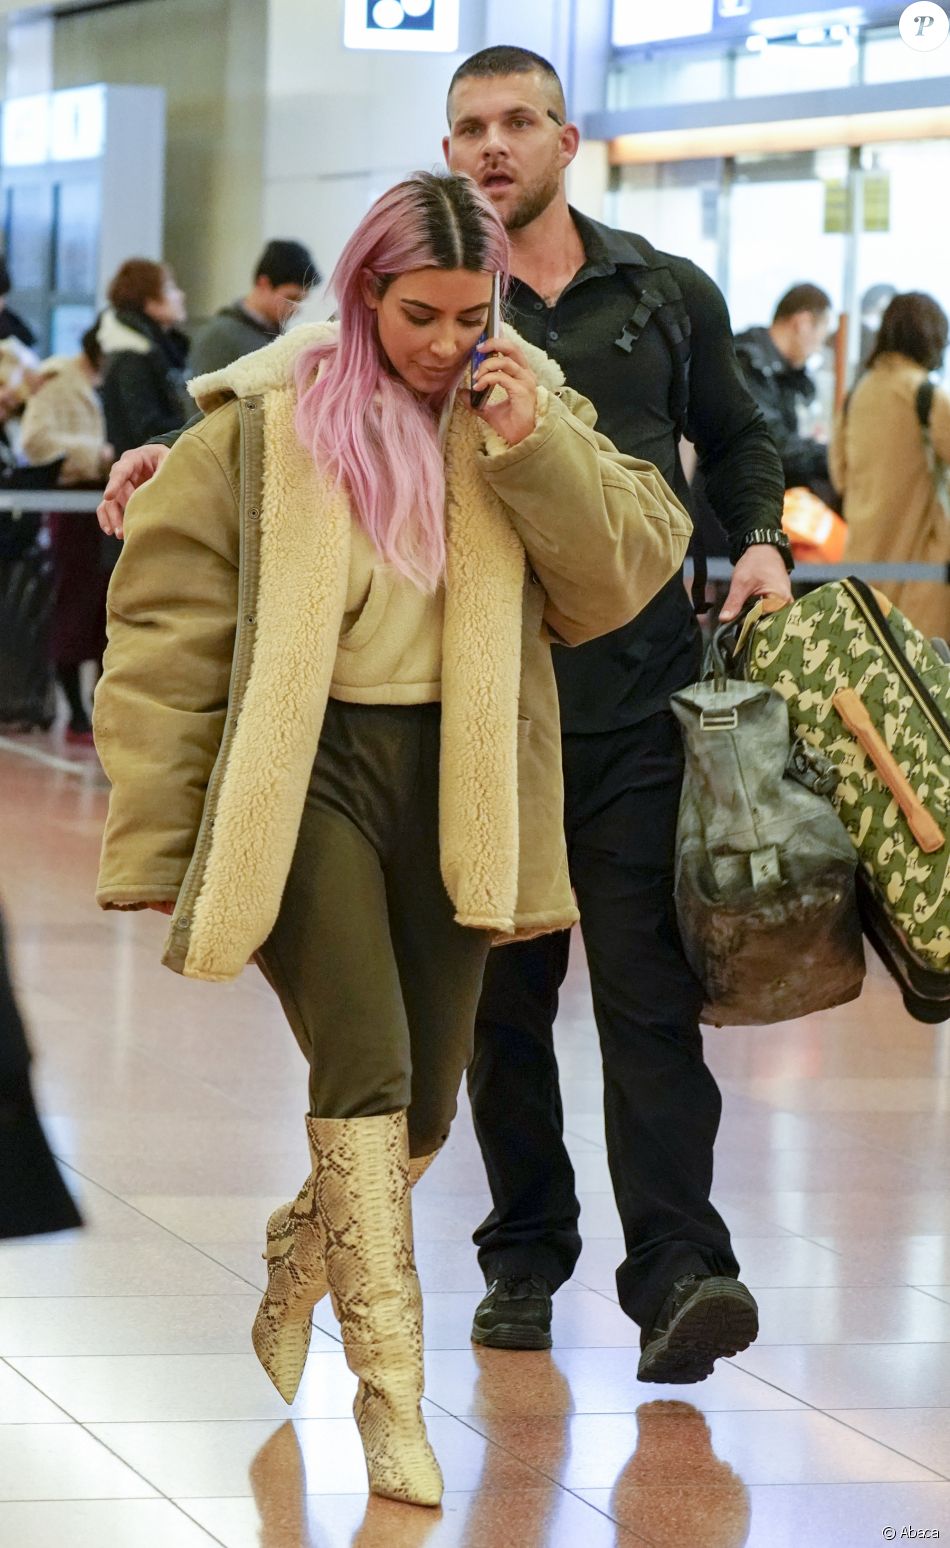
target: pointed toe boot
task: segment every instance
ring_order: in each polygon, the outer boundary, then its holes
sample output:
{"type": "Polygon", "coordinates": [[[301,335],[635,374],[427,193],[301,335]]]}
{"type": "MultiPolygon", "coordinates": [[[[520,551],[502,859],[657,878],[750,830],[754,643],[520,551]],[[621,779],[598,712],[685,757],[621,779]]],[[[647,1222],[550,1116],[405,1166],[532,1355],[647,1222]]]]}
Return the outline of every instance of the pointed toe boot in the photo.
{"type": "Polygon", "coordinates": [[[268,1220],[266,1236],[267,1287],[255,1317],[251,1335],[253,1347],[265,1371],[284,1400],[291,1405],[299,1388],[310,1346],[313,1308],[326,1295],[328,1287],[324,1266],[322,1237],[315,1204],[315,1171],[318,1164],[308,1118],[307,1120],[313,1170],[294,1201],[275,1210],[268,1220]]]}
{"type": "Polygon", "coordinates": [[[438,1506],[444,1493],[442,1475],[428,1439],[421,1409],[423,1388],[422,1299],[413,1254],[410,1189],[431,1160],[427,1156],[410,1164],[405,1112],[345,1120],[312,1120],[320,1160],[315,1170],[317,1203],[331,1296],[340,1325],[348,1366],[359,1378],[354,1413],[363,1444],[372,1493],[417,1505],[438,1506]]]}

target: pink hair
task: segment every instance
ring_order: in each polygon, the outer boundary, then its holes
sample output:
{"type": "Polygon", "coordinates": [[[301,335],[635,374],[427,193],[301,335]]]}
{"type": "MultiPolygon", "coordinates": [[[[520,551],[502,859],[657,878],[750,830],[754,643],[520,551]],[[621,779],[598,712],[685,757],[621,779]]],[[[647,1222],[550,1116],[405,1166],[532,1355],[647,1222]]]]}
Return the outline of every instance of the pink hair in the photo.
{"type": "Polygon", "coordinates": [[[445,573],[444,459],[431,409],[389,368],[378,340],[375,314],[364,300],[361,285],[367,271],[383,289],[398,274],[429,267],[501,272],[506,278],[509,260],[508,239],[498,214],[469,178],[419,173],[389,190],[375,202],[344,248],[329,284],[338,301],[339,339],[303,352],[297,364],[297,433],[319,467],[329,470],[348,491],[356,518],[385,560],[425,591],[433,591],[445,573]]]}

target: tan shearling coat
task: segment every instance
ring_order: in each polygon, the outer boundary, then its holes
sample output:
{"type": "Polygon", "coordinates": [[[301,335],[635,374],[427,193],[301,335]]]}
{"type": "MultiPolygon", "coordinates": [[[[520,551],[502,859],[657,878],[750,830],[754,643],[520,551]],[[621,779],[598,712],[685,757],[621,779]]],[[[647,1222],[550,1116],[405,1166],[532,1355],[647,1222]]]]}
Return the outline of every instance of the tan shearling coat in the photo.
{"type": "Polygon", "coordinates": [[[104,473],[106,445],[105,417],[96,390],[76,359],[45,363],[42,369],[49,372],[48,378],[27,403],[21,427],[21,451],[31,464],[40,464],[64,457],[59,481],[64,485],[95,481],[104,473]]]}
{"type": "MultiPolygon", "coordinates": [[[[163,961],[189,977],[231,980],[271,932],[288,874],[325,711],[344,609],[353,519],[346,496],[314,464],[295,436],[293,367],[299,351],[326,337],[329,324],[302,328],[191,387],[207,418],[180,438],[157,475],[129,504],[126,543],[109,591],[109,644],[95,705],[95,738],[112,790],[96,899],[105,908],[177,901],[163,961]]],[[[595,432],[592,405],[564,387],[559,367],[525,344],[540,385],[537,428],[514,448],[490,434],[461,399],[455,404],[446,440],[446,569],[440,779],[440,846],[443,877],[460,923],[505,938],[563,928],[576,920],[564,846],[558,710],[549,632],[571,645],[616,628],[635,615],[680,567],[689,537],[689,518],[652,465],[623,456],[595,432]]]]}
{"type": "MultiPolygon", "coordinates": [[[[926,375],[922,366],[899,354],[882,355],[855,387],[846,413],[839,414],[828,460],[834,485],[844,496],[844,513],[849,527],[845,559],[861,562],[885,561],[945,564],[950,560],[950,522],[939,503],[926,460],[921,428],[917,417],[916,394],[926,375]]],[[[950,637],[950,586],[937,582],[890,582],[879,587],[919,630],[930,636],[950,637]]],[[[950,463],[950,396],[939,388],[934,394],[930,425],[936,455],[950,463]]]]}

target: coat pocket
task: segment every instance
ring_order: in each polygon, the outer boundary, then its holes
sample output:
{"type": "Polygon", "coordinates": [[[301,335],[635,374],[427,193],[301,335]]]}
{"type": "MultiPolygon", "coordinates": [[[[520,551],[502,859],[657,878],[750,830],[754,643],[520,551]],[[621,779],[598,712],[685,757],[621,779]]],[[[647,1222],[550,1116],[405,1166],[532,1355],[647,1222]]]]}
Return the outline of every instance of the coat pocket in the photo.
{"type": "Polygon", "coordinates": [[[353,624],[339,636],[339,649],[355,653],[364,648],[374,636],[382,621],[392,593],[395,577],[389,569],[377,566],[373,570],[369,591],[363,606],[353,624]]]}

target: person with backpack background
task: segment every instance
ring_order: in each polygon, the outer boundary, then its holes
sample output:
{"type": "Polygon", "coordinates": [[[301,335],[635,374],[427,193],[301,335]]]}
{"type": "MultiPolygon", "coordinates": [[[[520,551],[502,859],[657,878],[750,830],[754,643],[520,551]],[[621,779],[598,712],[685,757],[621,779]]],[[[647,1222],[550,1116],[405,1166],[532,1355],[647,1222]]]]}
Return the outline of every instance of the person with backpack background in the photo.
{"type": "MultiPolygon", "coordinates": [[[[554,652],[562,719],[568,849],[603,1056],[608,1157],[627,1250],[617,1277],[620,1304],[641,1327],[641,1380],[695,1382],[757,1335],[756,1302],[742,1284],[726,1225],[710,1201],[714,1142],[721,1112],[721,1095],[704,1061],[699,1021],[704,992],[683,957],[673,902],[674,852],[684,752],[668,699],[699,674],[701,635],[680,573],[631,625],[573,651],[554,652]]],[[[737,366],[726,305],[715,284],[689,260],[656,251],[643,237],[608,228],[568,206],[563,177],[580,143],[557,74],[547,61],[523,48],[485,49],[462,64],[450,83],[445,154],[452,171],[468,173],[491,198],[510,232],[515,279],[507,302],[510,320],[523,336],[557,358],[570,384],[596,401],[600,428],[626,452],[652,461],[683,500],[688,496],[677,444],[683,434],[696,446],[709,502],[726,531],[736,569],[724,612],[736,613],[748,597],[767,591],[790,597],[781,514],[784,481],[778,456],[737,366]]],[[[574,1176],[566,1148],[552,1026],[568,964],[570,934],[566,931],[489,955],[468,1086],[495,1207],[475,1235],[488,1292],[476,1313],[472,1337],[480,1344],[509,1348],[549,1348],[552,1293],[571,1276],[581,1248],[574,1176]]]]}
{"type": "MultiPolygon", "coordinates": [[[[930,381],[930,374],[941,368],[948,340],[948,318],[931,296],[914,292],[896,295],[888,307],[866,368],[838,417],[830,450],[830,473],[843,498],[848,530],[846,561],[948,564],[950,554],[950,394],[930,381]]],[[[879,587],[923,634],[950,639],[950,586],[945,582],[894,581],[879,587]]]]}
{"type": "Polygon", "coordinates": [[[832,302],[825,291],[813,283],[799,283],[790,288],[777,303],[771,325],[747,329],[735,338],[736,353],[750,392],[762,412],[781,458],[786,489],[805,487],[831,505],[835,498],[829,479],[827,439],[809,433],[808,422],[816,402],[817,386],[807,364],[824,347],[832,322],[832,302]]]}

